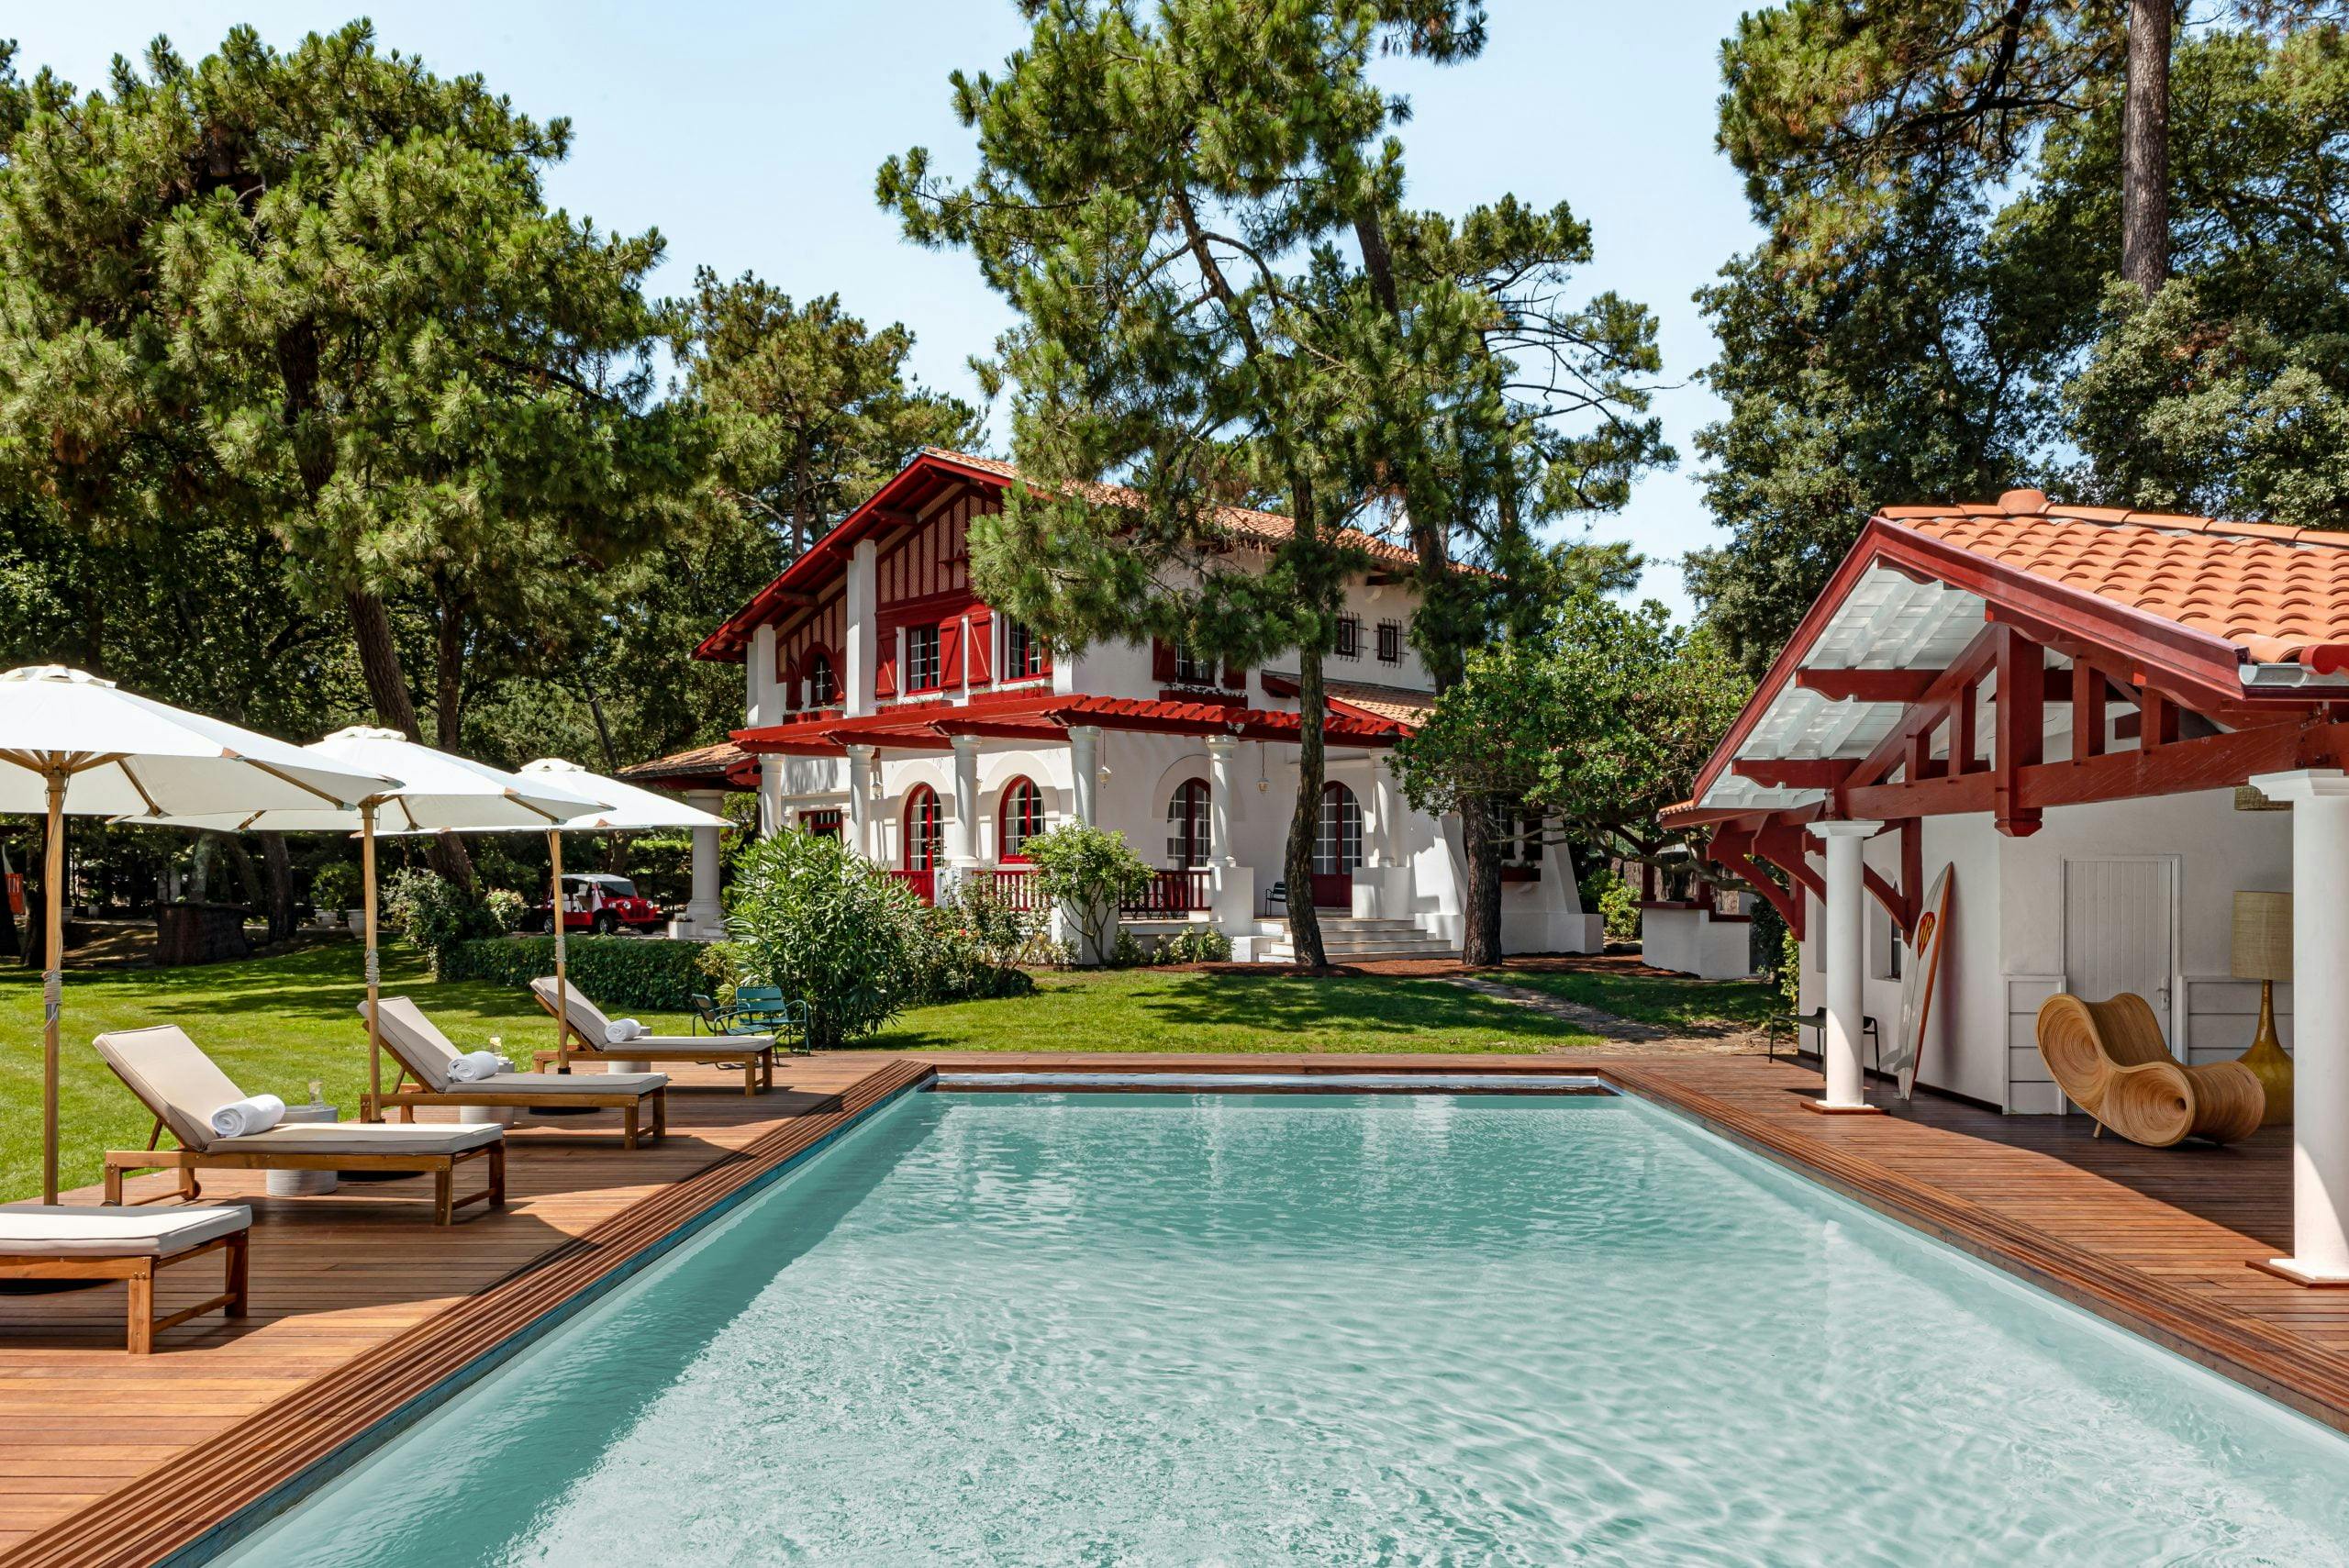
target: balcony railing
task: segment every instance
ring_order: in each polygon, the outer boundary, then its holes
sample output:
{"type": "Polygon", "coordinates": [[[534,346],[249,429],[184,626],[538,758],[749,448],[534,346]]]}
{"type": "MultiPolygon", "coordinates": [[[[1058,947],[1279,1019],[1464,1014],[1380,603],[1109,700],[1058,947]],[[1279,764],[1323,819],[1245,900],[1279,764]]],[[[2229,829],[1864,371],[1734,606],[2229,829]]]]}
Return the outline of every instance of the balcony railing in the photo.
{"type": "MultiPolygon", "coordinates": [[[[1122,915],[1148,918],[1174,917],[1211,908],[1212,879],[1208,867],[1158,870],[1142,891],[1119,902],[1122,915]]],[[[1014,908],[1038,911],[1045,906],[1040,883],[1031,868],[1020,867],[976,868],[964,875],[985,880],[996,896],[1014,908]]],[[[925,903],[935,903],[936,873],[930,870],[891,869],[890,874],[907,883],[925,903]]]]}
{"type": "Polygon", "coordinates": [[[1159,870],[1141,892],[1120,902],[1120,914],[1143,917],[1170,917],[1205,910],[1211,906],[1211,877],[1208,867],[1159,870]]]}

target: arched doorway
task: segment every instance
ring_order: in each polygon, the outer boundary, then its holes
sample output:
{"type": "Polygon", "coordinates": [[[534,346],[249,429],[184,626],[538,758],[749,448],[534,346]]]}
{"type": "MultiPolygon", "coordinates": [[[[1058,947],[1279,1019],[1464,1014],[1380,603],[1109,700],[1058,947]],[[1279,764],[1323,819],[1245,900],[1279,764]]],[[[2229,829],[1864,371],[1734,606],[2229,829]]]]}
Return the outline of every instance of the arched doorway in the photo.
{"type": "Polygon", "coordinates": [[[942,854],[942,810],[936,791],[929,785],[917,785],[908,795],[905,809],[901,877],[927,902],[935,902],[935,871],[942,854]]]}
{"type": "Polygon", "coordinates": [[[1352,791],[1344,784],[1331,780],[1323,786],[1313,862],[1312,893],[1315,907],[1352,909],[1353,873],[1360,868],[1362,819],[1359,803],[1352,791]]]}
{"type": "Polygon", "coordinates": [[[1208,865],[1212,851],[1211,801],[1210,786],[1205,779],[1193,778],[1180,784],[1170,798],[1167,813],[1169,865],[1174,869],[1191,869],[1208,865]]]}
{"type": "Polygon", "coordinates": [[[1028,840],[1044,832],[1044,809],[1041,790],[1030,780],[1023,775],[1011,781],[1002,792],[998,815],[998,862],[1023,865],[1028,859],[1023,850],[1028,840]]]}

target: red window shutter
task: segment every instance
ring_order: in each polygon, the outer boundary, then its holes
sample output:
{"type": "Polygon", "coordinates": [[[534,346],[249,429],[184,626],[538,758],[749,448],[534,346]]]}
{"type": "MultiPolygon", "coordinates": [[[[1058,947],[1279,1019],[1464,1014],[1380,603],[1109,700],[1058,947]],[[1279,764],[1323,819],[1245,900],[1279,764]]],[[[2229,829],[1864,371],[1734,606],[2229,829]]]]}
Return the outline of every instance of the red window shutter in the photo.
{"type": "Polygon", "coordinates": [[[875,697],[893,696],[897,693],[897,636],[895,628],[884,628],[876,634],[876,650],[874,692],[875,697]]]}
{"type": "Polygon", "coordinates": [[[941,622],[939,628],[939,647],[940,684],[942,688],[951,690],[959,687],[963,680],[963,657],[961,619],[959,616],[941,622]]]}
{"type": "Polygon", "coordinates": [[[1172,682],[1176,675],[1176,649],[1163,639],[1153,639],[1152,656],[1152,679],[1162,682],[1172,682]]]}
{"type": "Polygon", "coordinates": [[[1226,688],[1244,691],[1247,682],[1247,672],[1243,667],[1228,663],[1223,668],[1223,684],[1226,688]]]}
{"type": "Polygon", "coordinates": [[[992,616],[986,613],[974,613],[968,619],[968,640],[962,652],[971,685],[989,684],[995,676],[992,668],[992,616]]]}

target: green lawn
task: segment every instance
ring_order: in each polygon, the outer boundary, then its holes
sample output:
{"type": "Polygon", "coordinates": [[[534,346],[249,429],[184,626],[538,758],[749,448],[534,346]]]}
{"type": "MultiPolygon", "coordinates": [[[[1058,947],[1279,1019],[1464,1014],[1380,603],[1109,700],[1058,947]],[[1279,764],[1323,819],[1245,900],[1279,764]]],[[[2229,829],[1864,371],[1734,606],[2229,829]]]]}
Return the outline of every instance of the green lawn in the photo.
{"type": "MultiPolygon", "coordinates": [[[[357,1008],[364,991],[359,945],[342,943],[248,962],[167,970],[70,971],[65,981],[61,1078],[61,1184],[68,1189],[97,1181],[103,1150],[145,1146],[152,1120],[96,1056],[89,1042],[98,1032],[166,1022],[180,1024],[247,1092],[278,1094],[290,1102],[308,1099],[307,1080],[321,1079],[328,1100],[354,1117],[366,1076],[366,1036],[357,1008]]],[[[40,1045],[40,995],[38,972],[0,966],[0,1199],[39,1195],[40,1045]]],[[[384,991],[419,995],[431,1016],[462,1049],[486,1049],[490,1035],[501,1036],[505,1053],[526,1063],[529,1051],[554,1045],[554,1026],[524,992],[479,983],[435,984],[417,959],[399,948],[384,951],[384,991]]],[[[641,1015],[649,1025],[683,1031],[686,1019],[641,1015]]]]}
{"type": "Polygon", "coordinates": [[[1773,1014],[1785,1011],[1783,1003],[1774,987],[1763,981],[1710,981],[1667,976],[1508,969],[1486,972],[1486,977],[1505,984],[1537,990],[1634,1021],[1664,1027],[1695,1029],[1758,1028],[1773,1014]]]}
{"type": "MultiPolygon", "coordinates": [[[[1036,996],[911,1010],[870,1044],[895,1049],[1272,1051],[1509,1051],[1598,1043],[1559,1021],[1436,981],[1345,977],[1307,981],[1288,976],[1143,971],[1042,974],[1036,996]]],[[[348,1117],[355,1114],[366,1071],[365,1036],[356,1009],[362,992],[360,949],[351,942],[241,963],[169,970],[68,972],[65,992],[61,1091],[61,1181],[68,1189],[96,1182],[103,1150],[144,1146],[150,1119],[89,1048],[95,1033],[161,1022],[179,1023],[245,1089],[305,1101],[313,1076],[348,1117]]],[[[38,1195],[40,1015],[38,973],[0,966],[0,1200],[38,1195]]],[[[523,991],[478,983],[435,983],[404,949],[384,951],[386,993],[412,992],[461,1048],[485,1048],[494,1034],[516,1061],[553,1041],[553,1026],[523,991]]],[[[685,1032],[686,1018],[640,1013],[657,1031],[685,1032]]]]}
{"type": "Polygon", "coordinates": [[[884,1048],[918,1049],[1182,1052],[1350,1051],[1507,1052],[1598,1044],[1597,1038],[1530,1009],[1439,981],[1377,977],[1323,977],[1142,970],[1041,973],[1032,997],[932,1006],[910,1011],[872,1043],[884,1048]]]}

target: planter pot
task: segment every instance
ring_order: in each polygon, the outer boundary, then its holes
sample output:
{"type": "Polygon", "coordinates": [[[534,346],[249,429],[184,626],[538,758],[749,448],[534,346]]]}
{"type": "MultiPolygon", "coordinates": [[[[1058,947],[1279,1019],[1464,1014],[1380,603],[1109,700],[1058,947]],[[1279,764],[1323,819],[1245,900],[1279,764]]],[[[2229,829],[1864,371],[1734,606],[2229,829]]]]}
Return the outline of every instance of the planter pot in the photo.
{"type": "Polygon", "coordinates": [[[363,934],[365,924],[364,909],[351,909],[343,912],[343,917],[347,929],[354,933],[363,934]]]}

